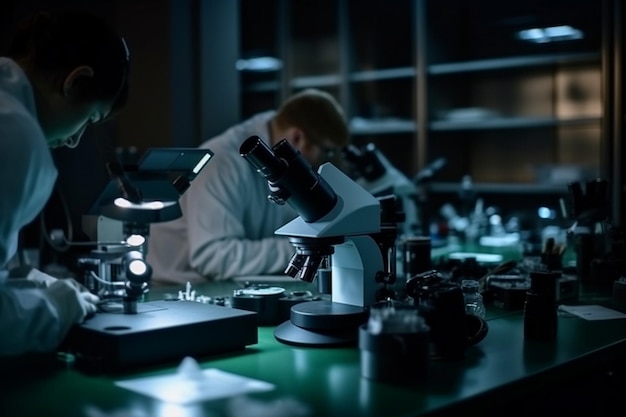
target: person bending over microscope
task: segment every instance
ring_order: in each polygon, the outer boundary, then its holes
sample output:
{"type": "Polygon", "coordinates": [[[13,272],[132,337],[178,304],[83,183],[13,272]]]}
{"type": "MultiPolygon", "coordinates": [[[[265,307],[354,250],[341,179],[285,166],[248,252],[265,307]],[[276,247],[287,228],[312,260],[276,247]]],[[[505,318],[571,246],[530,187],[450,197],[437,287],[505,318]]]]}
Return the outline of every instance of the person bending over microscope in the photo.
{"type": "Polygon", "coordinates": [[[0,356],[11,356],[41,352],[53,352],[61,343],[72,326],[83,321],[87,314],[95,312],[98,298],[72,279],[58,279],[35,269],[24,271],[20,268],[8,269],[17,251],[18,234],[43,208],[52,192],[58,174],[50,148],[65,146],[75,148],[87,127],[110,117],[125,104],[128,90],[129,56],[124,40],[103,21],[95,16],[80,12],[68,12],[57,15],[39,12],[22,22],[14,34],[6,54],[0,58],[0,193],[0,317],[0,356]]]}
{"type": "Polygon", "coordinates": [[[269,188],[266,182],[239,153],[240,146],[249,136],[258,135],[271,146],[285,138],[317,169],[321,164],[330,160],[332,152],[337,152],[349,143],[349,133],[343,110],[331,94],[308,88],[287,99],[278,110],[271,110],[258,114],[199,145],[211,149],[214,153],[212,160],[198,176],[181,199],[183,217],[170,222],[151,225],[147,258],[153,269],[152,282],[173,283],[200,282],[204,280],[223,280],[238,276],[283,274],[295,250],[286,236],[276,236],[273,231],[298,216],[289,205],[277,205],[268,200],[269,188]]]}

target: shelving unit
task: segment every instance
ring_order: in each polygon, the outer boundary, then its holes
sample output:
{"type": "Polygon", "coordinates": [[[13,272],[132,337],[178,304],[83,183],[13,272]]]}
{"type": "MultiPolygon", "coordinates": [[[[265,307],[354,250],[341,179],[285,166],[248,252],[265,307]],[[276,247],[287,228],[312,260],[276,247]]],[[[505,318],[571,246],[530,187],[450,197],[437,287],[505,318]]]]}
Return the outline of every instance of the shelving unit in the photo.
{"type": "Polygon", "coordinates": [[[313,2],[297,2],[285,0],[240,0],[243,23],[270,10],[276,25],[265,24],[265,41],[269,36],[271,45],[261,48],[257,45],[264,40],[245,33],[242,38],[243,56],[261,52],[271,54],[282,61],[283,65],[279,70],[262,74],[242,73],[243,102],[242,117],[249,116],[261,108],[275,108],[285,98],[297,91],[307,88],[318,88],[329,92],[337,97],[346,111],[355,144],[374,142],[406,175],[413,175],[419,169],[417,157],[417,116],[415,102],[416,71],[415,67],[414,0],[403,0],[388,2],[369,0],[325,0],[313,2]]]}
{"type": "Polygon", "coordinates": [[[262,108],[273,108],[293,92],[310,87],[323,89],[335,95],[346,109],[354,142],[360,144],[372,142],[408,177],[412,178],[431,161],[444,157],[447,163],[429,187],[430,193],[450,193],[457,189],[463,176],[469,175],[480,192],[495,194],[535,194],[566,193],[566,182],[598,176],[600,172],[605,110],[601,92],[606,63],[602,48],[605,41],[602,24],[605,0],[529,0],[521,2],[446,0],[323,0],[314,2],[281,0],[240,0],[242,20],[242,54],[267,53],[283,62],[278,71],[254,74],[242,72],[243,118],[262,108]],[[544,42],[521,39],[520,33],[536,34],[556,31],[558,39],[544,42]]]}

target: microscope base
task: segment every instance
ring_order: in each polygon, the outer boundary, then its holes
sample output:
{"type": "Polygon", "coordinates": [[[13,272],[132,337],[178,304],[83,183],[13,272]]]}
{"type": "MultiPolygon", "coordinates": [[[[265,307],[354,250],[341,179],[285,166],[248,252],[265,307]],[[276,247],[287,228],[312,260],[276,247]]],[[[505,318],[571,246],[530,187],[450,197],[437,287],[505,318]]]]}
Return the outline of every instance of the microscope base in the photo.
{"type": "Polygon", "coordinates": [[[199,357],[245,349],[246,345],[258,344],[257,313],[228,307],[189,301],[174,300],[137,303],[138,314],[110,313],[99,313],[73,329],[65,340],[62,349],[75,355],[77,366],[86,370],[105,371],[115,371],[137,366],[174,361],[179,361],[186,356],[199,357]]]}
{"type": "Polygon", "coordinates": [[[275,329],[274,336],[280,342],[287,344],[299,346],[349,346],[358,344],[358,327],[368,320],[368,314],[365,308],[323,300],[299,303],[291,307],[290,320],[283,323],[275,329]]]}

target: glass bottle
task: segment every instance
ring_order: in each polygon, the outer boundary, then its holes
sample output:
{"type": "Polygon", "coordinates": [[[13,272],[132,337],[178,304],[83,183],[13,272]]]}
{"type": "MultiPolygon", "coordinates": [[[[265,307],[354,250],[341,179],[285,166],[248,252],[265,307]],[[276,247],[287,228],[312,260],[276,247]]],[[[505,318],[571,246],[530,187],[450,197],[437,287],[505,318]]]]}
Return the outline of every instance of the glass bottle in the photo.
{"type": "Polygon", "coordinates": [[[466,313],[475,315],[479,317],[484,319],[486,316],[486,310],[483,298],[480,292],[480,285],[478,281],[474,280],[461,280],[461,288],[463,293],[465,305],[465,309],[466,313]]]}

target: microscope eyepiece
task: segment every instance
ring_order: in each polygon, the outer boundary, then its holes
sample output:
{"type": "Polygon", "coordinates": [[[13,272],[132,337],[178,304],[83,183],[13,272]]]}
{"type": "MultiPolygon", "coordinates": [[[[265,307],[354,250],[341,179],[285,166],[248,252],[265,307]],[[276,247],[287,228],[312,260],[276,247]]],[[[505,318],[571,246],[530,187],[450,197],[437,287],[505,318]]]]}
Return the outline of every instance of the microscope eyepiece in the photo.
{"type": "Polygon", "coordinates": [[[374,181],[384,176],[386,171],[386,168],[378,156],[376,148],[374,144],[370,142],[364,149],[352,144],[348,145],[342,149],[342,154],[344,158],[353,168],[356,172],[356,174],[361,176],[368,181],[374,181]]]}
{"type": "Polygon", "coordinates": [[[251,136],[242,143],[240,147],[240,155],[246,159],[264,178],[271,182],[279,180],[284,174],[287,169],[287,164],[285,160],[277,157],[263,140],[258,136],[251,136]]]}
{"type": "Polygon", "coordinates": [[[240,148],[240,153],[268,182],[271,187],[271,201],[287,201],[305,222],[315,222],[331,211],[338,199],[332,187],[316,172],[308,161],[285,139],[281,140],[271,148],[257,136],[251,136],[243,142],[240,148]]]}

